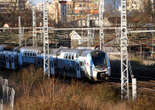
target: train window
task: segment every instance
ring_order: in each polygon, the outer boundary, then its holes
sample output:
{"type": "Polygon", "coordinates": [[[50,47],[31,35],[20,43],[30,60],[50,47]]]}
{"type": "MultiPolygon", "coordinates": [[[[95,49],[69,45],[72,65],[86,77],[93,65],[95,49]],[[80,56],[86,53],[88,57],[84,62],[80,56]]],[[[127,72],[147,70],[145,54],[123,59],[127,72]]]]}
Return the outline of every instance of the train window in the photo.
{"type": "Polygon", "coordinates": [[[36,56],[35,52],[34,54],[33,52],[33,56],[36,56]]]}
{"type": "Polygon", "coordinates": [[[69,59],[71,59],[71,56],[69,54],[69,59]]]}
{"type": "Polygon", "coordinates": [[[74,58],[74,56],[72,56],[72,61],[74,58]]]}
{"type": "Polygon", "coordinates": [[[95,52],[97,53],[92,53],[92,59],[95,66],[104,65],[106,65],[106,60],[105,53],[99,52],[95,52]]]}
{"type": "Polygon", "coordinates": [[[83,66],[84,65],[82,61],[79,62],[80,66],[83,66]]]}
{"type": "Polygon", "coordinates": [[[78,58],[78,55],[76,53],[76,58],[78,58]]]}
{"type": "Polygon", "coordinates": [[[80,66],[82,66],[82,62],[79,62],[80,66]]]}
{"type": "Polygon", "coordinates": [[[12,56],[12,62],[14,62],[14,58],[12,56]]]}

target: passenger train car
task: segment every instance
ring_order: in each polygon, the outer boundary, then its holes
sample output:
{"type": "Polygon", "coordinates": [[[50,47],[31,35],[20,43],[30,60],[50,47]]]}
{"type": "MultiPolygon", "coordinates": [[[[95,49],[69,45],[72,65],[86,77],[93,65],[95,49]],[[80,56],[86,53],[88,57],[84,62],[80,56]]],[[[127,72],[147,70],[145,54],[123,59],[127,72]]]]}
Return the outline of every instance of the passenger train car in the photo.
{"type": "MultiPolygon", "coordinates": [[[[110,62],[108,57],[106,53],[103,51],[88,49],[75,49],[63,48],[60,48],[56,49],[50,49],[49,59],[50,71],[50,75],[60,75],[65,76],[78,78],[82,78],[86,77],[90,79],[90,80],[101,81],[111,76],[111,71],[110,62]]],[[[18,68],[20,68],[26,65],[33,64],[37,66],[43,67],[43,61],[44,55],[41,48],[25,47],[18,47],[10,49],[5,49],[5,46],[0,46],[0,68],[10,69],[11,70],[15,70],[18,68]]]]}
{"type": "MultiPolygon", "coordinates": [[[[54,68],[58,68],[60,71],[61,69],[68,72],[69,70],[72,73],[75,73],[75,76],[72,74],[70,75],[75,77],[81,78],[82,77],[86,77],[92,80],[103,80],[111,76],[111,71],[110,62],[108,57],[106,53],[102,51],[97,50],[85,49],[75,49],[61,48],[59,49],[51,49],[51,54],[54,60],[54,62],[56,65],[57,66],[54,68]],[[57,60],[59,61],[56,61],[57,60]]],[[[69,75],[71,74],[67,74],[69,75]]]]}

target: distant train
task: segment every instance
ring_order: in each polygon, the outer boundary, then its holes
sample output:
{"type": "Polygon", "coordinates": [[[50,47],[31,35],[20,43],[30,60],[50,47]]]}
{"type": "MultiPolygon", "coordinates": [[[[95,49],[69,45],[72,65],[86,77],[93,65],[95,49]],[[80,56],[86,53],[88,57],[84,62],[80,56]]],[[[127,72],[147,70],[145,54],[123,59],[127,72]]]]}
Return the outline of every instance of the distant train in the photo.
{"type": "MultiPolygon", "coordinates": [[[[106,79],[110,77],[111,75],[111,68],[109,59],[106,53],[103,51],[88,49],[75,49],[63,48],[60,48],[56,49],[50,49],[49,59],[50,71],[50,75],[59,75],[57,74],[64,76],[78,78],[83,78],[85,77],[91,79],[89,80],[101,81],[106,79]]],[[[0,68],[3,68],[12,70],[16,70],[16,69],[24,66],[25,65],[33,64],[37,66],[43,67],[43,61],[44,55],[41,48],[25,47],[18,47],[10,49],[6,49],[6,46],[4,45],[0,45],[0,68]]]]}

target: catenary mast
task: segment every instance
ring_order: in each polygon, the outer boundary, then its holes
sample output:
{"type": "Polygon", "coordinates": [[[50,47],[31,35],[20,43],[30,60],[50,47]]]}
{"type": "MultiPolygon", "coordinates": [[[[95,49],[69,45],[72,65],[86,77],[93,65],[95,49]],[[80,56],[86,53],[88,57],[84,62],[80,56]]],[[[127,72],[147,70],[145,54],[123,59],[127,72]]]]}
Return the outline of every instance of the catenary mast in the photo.
{"type": "Polygon", "coordinates": [[[103,19],[104,5],[104,0],[99,0],[99,24],[100,28],[99,33],[100,39],[99,37],[100,41],[100,50],[103,50],[104,44],[104,31],[103,27],[104,27],[103,23],[103,19]]]}
{"type": "Polygon", "coordinates": [[[129,96],[129,81],[128,66],[128,44],[127,29],[127,16],[126,12],[127,14],[126,9],[126,0],[121,0],[121,37],[120,41],[121,41],[120,45],[121,49],[121,97],[122,99],[127,98],[128,100],[129,96]]]}
{"type": "Polygon", "coordinates": [[[50,75],[49,66],[49,43],[48,28],[48,11],[47,4],[47,0],[43,0],[43,46],[44,60],[44,74],[50,75]]]}

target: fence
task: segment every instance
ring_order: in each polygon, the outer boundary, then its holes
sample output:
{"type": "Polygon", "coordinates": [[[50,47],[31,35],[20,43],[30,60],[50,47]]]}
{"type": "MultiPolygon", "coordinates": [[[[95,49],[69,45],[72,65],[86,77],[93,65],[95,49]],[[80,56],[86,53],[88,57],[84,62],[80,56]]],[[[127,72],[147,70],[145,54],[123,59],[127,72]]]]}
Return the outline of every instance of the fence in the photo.
{"type": "Polygon", "coordinates": [[[15,90],[14,89],[9,87],[8,84],[8,80],[6,79],[2,79],[4,78],[0,77],[0,110],[7,110],[5,109],[9,110],[13,110],[14,104],[15,90]]]}

